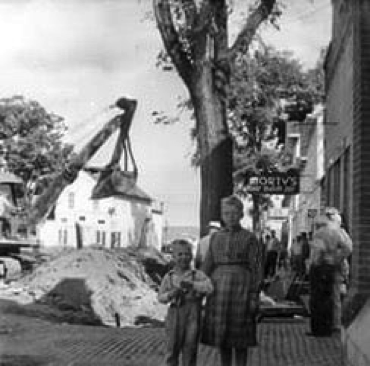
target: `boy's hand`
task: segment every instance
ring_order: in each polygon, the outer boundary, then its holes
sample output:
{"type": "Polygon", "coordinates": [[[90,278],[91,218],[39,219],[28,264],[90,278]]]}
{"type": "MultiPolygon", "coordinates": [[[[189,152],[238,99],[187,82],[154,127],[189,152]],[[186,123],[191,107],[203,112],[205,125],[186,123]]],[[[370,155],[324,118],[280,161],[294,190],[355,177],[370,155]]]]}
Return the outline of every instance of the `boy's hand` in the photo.
{"type": "Polygon", "coordinates": [[[194,285],[193,281],[189,280],[182,280],[180,283],[180,287],[185,290],[192,290],[194,286],[194,285]]]}
{"type": "Polygon", "coordinates": [[[173,289],[168,292],[168,296],[169,300],[175,299],[178,295],[179,296],[182,292],[180,288],[177,288],[173,289]]]}

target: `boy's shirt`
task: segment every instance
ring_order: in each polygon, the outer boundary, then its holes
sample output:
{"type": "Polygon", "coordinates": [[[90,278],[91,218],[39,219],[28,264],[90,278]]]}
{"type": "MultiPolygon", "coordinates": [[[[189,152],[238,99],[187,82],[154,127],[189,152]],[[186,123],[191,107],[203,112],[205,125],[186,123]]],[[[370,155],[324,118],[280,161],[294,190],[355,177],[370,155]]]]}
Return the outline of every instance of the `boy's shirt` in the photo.
{"type": "Polygon", "coordinates": [[[181,281],[186,280],[193,282],[193,289],[189,291],[183,295],[186,300],[192,300],[201,298],[202,296],[211,294],[213,291],[213,286],[211,281],[202,271],[194,269],[190,269],[181,274],[172,269],[167,273],[163,279],[159,290],[158,297],[159,302],[164,303],[174,303],[177,301],[174,299],[170,299],[169,296],[170,291],[176,288],[180,288],[181,281]]]}

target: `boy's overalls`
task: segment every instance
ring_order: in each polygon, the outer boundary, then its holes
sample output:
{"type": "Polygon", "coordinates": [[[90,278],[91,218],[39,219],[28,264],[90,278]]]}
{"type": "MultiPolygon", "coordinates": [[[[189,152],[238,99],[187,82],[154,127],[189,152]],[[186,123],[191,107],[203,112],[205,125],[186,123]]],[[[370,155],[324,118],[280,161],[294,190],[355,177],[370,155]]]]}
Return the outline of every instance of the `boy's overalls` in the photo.
{"type": "MultiPolygon", "coordinates": [[[[197,296],[193,291],[191,291],[178,298],[171,304],[168,310],[166,321],[167,345],[165,361],[166,366],[179,366],[179,356],[182,352],[182,366],[196,366],[197,356],[197,350],[199,338],[201,319],[201,297],[197,296]]],[[[195,271],[193,271],[192,275],[194,280],[195,271]]]]}

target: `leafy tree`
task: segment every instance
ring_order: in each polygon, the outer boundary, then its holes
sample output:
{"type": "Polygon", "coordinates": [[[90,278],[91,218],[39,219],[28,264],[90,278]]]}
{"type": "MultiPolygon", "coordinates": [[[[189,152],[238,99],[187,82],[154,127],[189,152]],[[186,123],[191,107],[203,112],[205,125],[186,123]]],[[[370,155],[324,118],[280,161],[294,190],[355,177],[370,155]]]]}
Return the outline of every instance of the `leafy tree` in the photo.
{"type": "Polygon", "coordinates": [[[233,192],[233,145],[227,121],[227,91],[231,71],[231,67],[238,55],[246,53],[260,25],[267,20],[275,21],[280,12],[277,0],[261,0],[254,2],[242,28],[234,43],[230,46],[228,41],[229,27],[228,23],[230,11],[226,0],[153,0],[154,12],[158,28],[162,38],[166,52],[163,56],[164,60],[169,58],[187,87],[194,112],[196,124],[196,132],[199,151],[201,178],[201,235],[205,234],[207,223],[211,220],[218,220],[220,215],[220,198],[233,192]]]}
{"type": "Polygon", "coordinates": [[[0,139],[6,152],[6,158],[9,170],[23,179],[28,189],[28,193],[32,193],[35,187],[42,188],[55,173],[61,171],[71,151],[71,146],[63,145],[62,138],[66,130],[63,118],[55,114],[47,112],[38,102],[32,100],[28,100],[21,96],[13,96],[13,97],[0,99],[0,120],[1,126],[0,135],[0,139]]]}
{"type": "MultiPolygon", "coordinates": [[[[253,54],[241,55],[238,60],[231,78],[231,86],[229,90],[229,117],[230,129],[235,138],[235,181],[238,191],[245,194],[245,178],[247,174],[280,170],[284,168],[288,152],[284,150],[285,126],[291,121],[303,121],[313,109],[315,105],[322,102],[324,97],[324,81],[322,64],[323,52],[317,66],[310,70],[303,70],[302,65],[287,52],[280,52],[271,47],[264,47],[253,54]]],[[[269,206],[269,200],[262,196],[253,195],[254,209],[253,215],[255,229],[257,226],[261,210],[269,206]]]]}

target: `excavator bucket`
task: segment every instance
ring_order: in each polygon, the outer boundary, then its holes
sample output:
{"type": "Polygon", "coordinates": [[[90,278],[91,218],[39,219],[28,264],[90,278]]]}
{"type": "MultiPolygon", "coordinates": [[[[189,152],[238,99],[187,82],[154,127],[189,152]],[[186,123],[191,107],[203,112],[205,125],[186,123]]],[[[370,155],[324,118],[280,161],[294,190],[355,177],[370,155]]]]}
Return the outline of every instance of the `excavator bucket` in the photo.
{"type": "Polygon", "coordinates": [[[129,133],[127,126],[122,126],[116,144],[113,154],[109,163],[100,173],[97,183],[93,189],[91,199],[100,199],[122,194],[128,194],[130,190],[135,187],[137,181],[138,171],[131,145],[129,133]],[[124,170],[121,170],[120,165],[120,161],[123,156],[124,162],[124,170]],[[129,165],[131,166],[131,170],[129,169],[129,165]]]}
{"type": "Polygon", "coordinates": [[[98,199],[107,198],[116,195],[125,194],[129,194],[131,190],[135,187],[137,180],[137,171],[123,171],[119,169],[115,169],[113,170],[106,170],[101,173],[95,186],[93,189],[91,197],[93,199],[98,199]]]}

